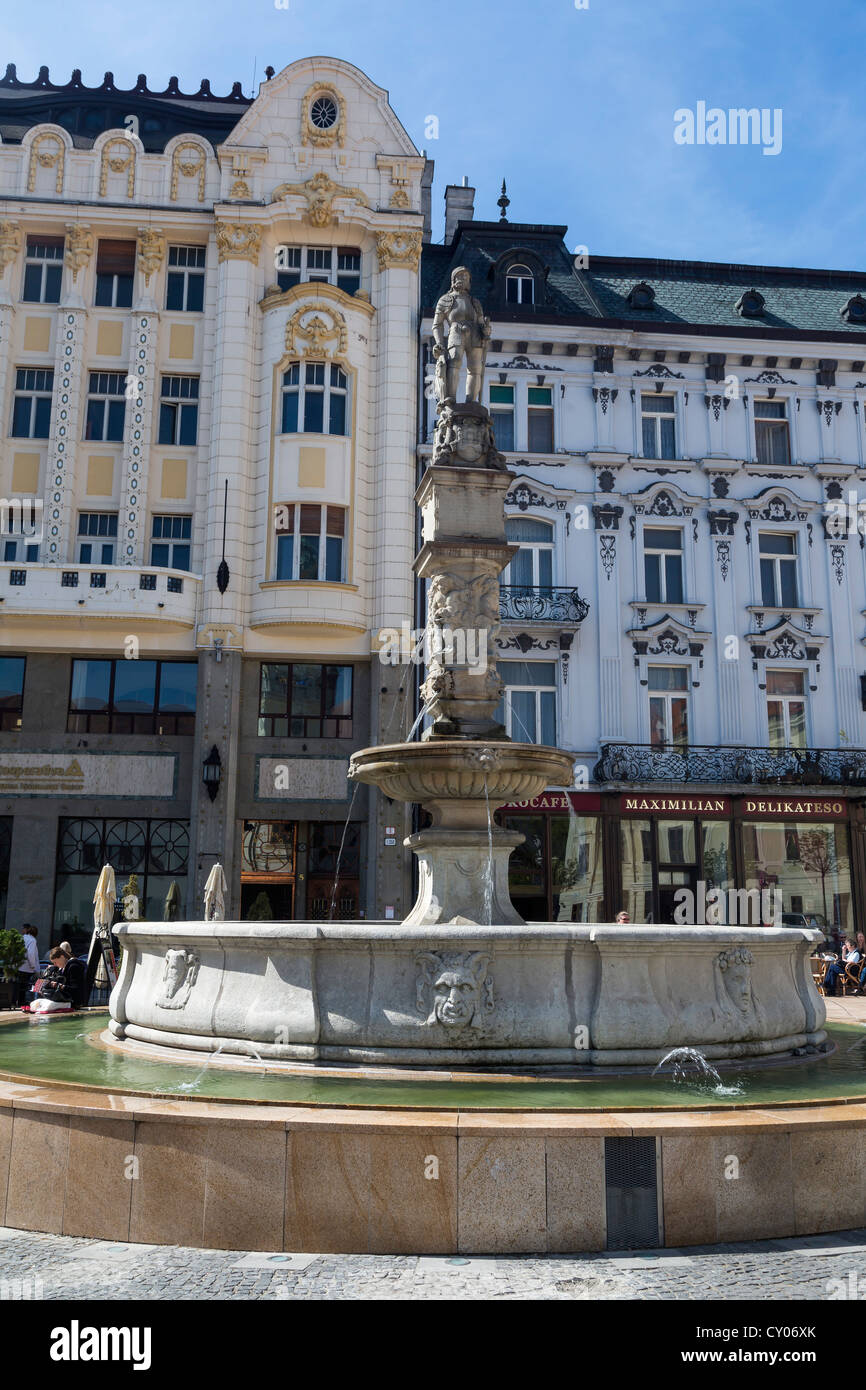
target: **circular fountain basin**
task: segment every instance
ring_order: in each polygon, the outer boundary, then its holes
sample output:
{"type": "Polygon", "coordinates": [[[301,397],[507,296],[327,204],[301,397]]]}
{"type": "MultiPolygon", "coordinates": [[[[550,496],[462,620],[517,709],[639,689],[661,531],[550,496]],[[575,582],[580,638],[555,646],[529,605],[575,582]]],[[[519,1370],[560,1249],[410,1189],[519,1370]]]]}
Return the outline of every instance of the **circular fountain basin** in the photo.
{"type": "Polygon", "coordinates": [[[785,1054],[824,1043],[825,1006],[813,983],[809,956],[821,933],[792,929],[762,929],[542,925],[486,927],[464,925],[254,923],[124,924],[116,929],[123,946],[123,969],[110,1001],[112,1035],[139,1043],[275,1059],[416,1066],[644,1066],[658,1063],[673,1047],[696,1047],[711,1061],[785,1054]]]}

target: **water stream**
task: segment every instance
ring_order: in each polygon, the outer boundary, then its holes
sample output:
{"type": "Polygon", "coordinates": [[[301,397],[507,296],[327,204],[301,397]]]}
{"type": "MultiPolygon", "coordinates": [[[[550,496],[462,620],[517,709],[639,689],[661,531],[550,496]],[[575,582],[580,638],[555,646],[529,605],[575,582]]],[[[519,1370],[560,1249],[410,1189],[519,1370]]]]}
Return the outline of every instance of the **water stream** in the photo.
{"type": "Polygon", "coordinates": [[[661,1060],[653,1071],[651,1076],[656,1077],[668,1064],[672,1064],[672,1081],[676,1084],[686,1085],[703,1092],[710,1091],[717,1096],[734,1096],[744,1094],[743,1085],[724,1086],[718,1072],[698,1049],[687,1047],[679,1047],[672,1050],[661,1060]]]}

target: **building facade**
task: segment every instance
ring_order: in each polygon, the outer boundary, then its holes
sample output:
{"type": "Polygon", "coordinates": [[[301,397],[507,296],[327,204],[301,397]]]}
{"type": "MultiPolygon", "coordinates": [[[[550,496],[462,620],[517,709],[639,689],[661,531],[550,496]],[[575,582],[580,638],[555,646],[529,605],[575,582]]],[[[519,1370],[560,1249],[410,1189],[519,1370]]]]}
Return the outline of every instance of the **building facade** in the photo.
{"type": "MultiPolygon", "coordinates": [[[[515,481],[507,497],[509,539],[520,548],[502,579],[498,660],[505,690],[502,715],[512,738],[555,744],[575,753],[576,785],[504,810],[503,819],[528,837],[512,858],[511,896],[532,920],[610,920],[623,908],[635,922],[671,921],[677,906],[692,903],[699,922],[713,889],[725,894],[721,914],[746,907],[766,915],[759,890],[778,889],[785,919],[852,931],[866,911],[864,868],[866,563],[860,498],[866,473],[866,274],[601,257],[567,249],[564,227],[521,224],[501,221],[475,222],[471,188],[448,188],[445,245],[425,247],[422,270],[421,375],[430,382],[432,311],[455,266],[466,265],[493,324],[484,395],[515,481]]],[[[435,404],[428,386],[421,399],[420,459],[429,457],[435,404]]]]}
{"type": "Polygon", "coordinates": [[[0,494],[0,922],[38,924],[41,944],[89,931],[96,873],[107,860],[121,883],[136,873],[144,916],[200,916],[203,882],[217,859],[227,870],[230,915],[248,919],[401,915],[411,884],[402,844],[408,813],[346,783],[348,756],[355,746],[402,738],[413,720],[415,691],[401,669],[379,664],[377,633],[412,621],[417,313],[425,163],[388,104],[387,94],[349,63],[317,57],[268,74],[256,98],[180,92],[176,78],[163,93],[117,90],[109,73],[100,89],[53,85],[44,68],[35,83],[21,83],[12,67],[0,84],[0,494]]]}

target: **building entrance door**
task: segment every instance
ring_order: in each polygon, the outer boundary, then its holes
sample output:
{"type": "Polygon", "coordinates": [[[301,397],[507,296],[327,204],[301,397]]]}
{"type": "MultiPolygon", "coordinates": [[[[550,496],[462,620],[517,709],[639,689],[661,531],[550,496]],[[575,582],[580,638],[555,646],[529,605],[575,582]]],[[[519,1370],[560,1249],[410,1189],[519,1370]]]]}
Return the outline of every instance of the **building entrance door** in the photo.
{"type": "Polygon", "coordinates": [[[296,879],[297,823],[282,821],[245,821],[243,825],[241,871],[241,917],[245,921],[293,920],[296,879]]]}

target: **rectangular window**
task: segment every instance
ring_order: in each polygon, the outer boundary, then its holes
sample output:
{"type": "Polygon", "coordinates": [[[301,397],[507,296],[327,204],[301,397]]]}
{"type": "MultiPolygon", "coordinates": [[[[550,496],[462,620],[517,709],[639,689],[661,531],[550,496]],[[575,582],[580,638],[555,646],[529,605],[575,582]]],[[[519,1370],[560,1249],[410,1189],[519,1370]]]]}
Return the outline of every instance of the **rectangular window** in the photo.
{"type": "Polygon", "coordinates": [[[651,745],[657,748],[687,748],[689,739],[688,701],[689,675],[687,667],[672,667],[650,666],[647,673],[648,683],[651,745]]]}
{"type": "Polygon", "coordinates": [[[292,363],[283,374],[281,418],[281,434],[300,432],[337,435],[347,435],[349,421],[348,378],[345,372],[335,364],[308,362],[302,368],[300,363],[292,363]]]}
{"type": "Polygon", "coordinates": [[[114,563],[118,521],[118,513],[80,513],[79,517],[78,534],[78,564],[110,565],[114,563]]]}
{"type": "Polygon", "coordinates": [[[642,426],[642,443],[644,458],[671,459],[676,458],[675,421],[675,401],[673,395],[641,393],[642,426]]]}
{"type": "Polygon", "coordinates": [[[771,748],[792,748],[801,749],[807,747],[806,712],[806,678],[804,672],[795,670],[775,671],[769,669],[766,673],[766,683],[768,722],[768,743],[771,748]]]}
{"type": "Polygon", "coordinates": [[[89,440],[107,442],[123,441],[125,413],[125,377],[123,373],[107,372],[91,372],[89,378],[89,389],[87,403],[84,439],[89,440]]]}
{"type": "Polygon", "coordinates": [[[534,453],[552,453],[554,449],[554,436],[552,394],[551,387],[528,387],[528,451],[534,453]]]}
{"type": "Polygon", "coordinates": [[[531,661],[524,662],[504,661],[498,663],[497,669],[505,689],[503,699],[498,708],[497,715],[511,739],[517,742],[535,743],[548,746],[556,746],[556,663],[531,661]]]}
{"type": "Polygon", "coordinates": [[[329,282],[331,278],[333,259],[333,252],[331,248],[307,247],[306,252],[306,266],[307,272],[306,279],[312,282],[329,282]]]}
{"type": "Polygon", "coordinates": [[[4,540],[3,545],[3,563],[15,563],[19,562],[30,563],[39,563],[39,544],[13,540],[4,540]]]}
{"type": "Polygon", "coordinates": [[[202,312],[204,304],[204,292],[206,248],[202,246],[175,246],[169,246],[166,297],[166,309],[171,311],[192,312],[202,312]]]}
{"type": "Polygon", "coordinates": [[[754,404],[756,444],[756,455],[758,463],[787,466],[791,463],[789,429],[785,402],[777,400],[756,400],[754,404]]]}
{"type": "Polygon", "coordinates": [[[21,728],[22,722],[24,678],[26,661],[25,657],[0,657],[0,730],[17,730],[21,728]]]}
{"type": "Polygon", "coordinates": [[[197,663],[149,660],[85,660],[73,660],[67,729],[71,733],[193,734],[195,725],[197,663]]]}
{"type": "Polygon", "coordinates": [[[152,517],[151,547],[150,564],[155,567],[168,568],[190,571],[191,541],[191,517],[180,515],[156,515],[152,517]]]}
{"type": "Polygon", "coordinates": [[[281,504],[275,511],[277,536],[276,581],[326,582],[344,582],[344,546],[347,509],[316,504],[281,504]]]}
{"type": "Polygon", "coordinates": [[[490,411],[497,446],[500,451],[513,452],[515,448],[514,413],[514,385],[491,385],[489,389],[490,411]]]}
{"type": "Polygon", "coordinates": [[[798,607],[797,558],[796,536],[791,534],[759,533],[759,552],[761,587],[761,602],[772,607],[798,607]]]}
{"type": "Polygon", "coordinates": [[[281,291],[285,291],[300,283],[301,279],[302,259],[302,248],[298,247],[280,246],[277,252],[276,264],[277,268],[277,282],[281,291]]]}
{"type": "Polygon", "coordinates": [[[304,413],[303,422],[304,432],[315,433],[324,433],[325,363],[308,363],[305,368],[304,413]]]}
{"type": "Polygon", "coordinates": [[[645,528],[644,533],[644,562],[646,598],[648,602],[661,603],[683,603],[683,532],[677,528],[645,528]]]}
{"type": "Polygon", "coordinates": [[[360,288],[361,268],[361,253],[350,248],[337,250],[337,287],[352,295],[360,288]]]}
{"type": "Polygon", "coordinates": [[[199,380],[198,376],[162,376],[158,444],[179,447],[193,447],[197,442],[199,380]]]}
{"type": "Polygon", "coordinates": [[[26,302],[56,304],[60,301],[64,248],[64,237],[28,236],[27,243],[22,300],[26,302]]]}
{"type": "Polygon", "coordinates": [[[352,738],[353,670],[351,666],[306,664],[262,663],[261,670],[258,735],[269,737],[297,737],[352,738]]]}
{"type": "Polygon", "coordinates": [[[51,408],[54,374],[52,369],[18,368],[16,372],[16,386],[13,405],[11,436],[19,438],[46,439],[50,437],[51,408]]]}
{"type": "Polygon", "coordinates": [[[95,304],[99,307],[129,308],[132,304],[135,268],[136,241],[100,239],[98,243],[96,273],[96,289],[95,304]]]}

